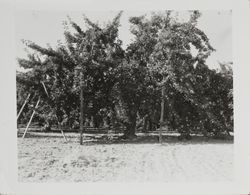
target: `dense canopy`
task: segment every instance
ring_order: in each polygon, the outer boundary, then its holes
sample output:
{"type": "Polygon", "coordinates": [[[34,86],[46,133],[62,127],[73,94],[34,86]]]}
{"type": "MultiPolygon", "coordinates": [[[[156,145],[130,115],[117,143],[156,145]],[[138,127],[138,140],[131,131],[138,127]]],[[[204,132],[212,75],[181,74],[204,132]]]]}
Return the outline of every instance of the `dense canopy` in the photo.
{"type": "Polygon", "coordinates": [[[181,22],[173,16],[170,11],[159,13],[152,13],[150,17],[144,16],[130,18],[131,32],[135,37],[125,50],[122,46],[122,42],[118,37],[118,33],[122,11],[112,21],[102,26],[89,20],[86,16],[83,27],[69,19],[65,24],[64,41],[58,43],[57,48],[44,48],[30,41],[23,41],[32,52],[28,54],[26,59],[18,59],[19,65],[29,71],[17,72],[17,108],[20,109],[28,94],[32,97],[29,101],[30,106],[25,108],[18,122],[23,123],[27,122],[37,99],[41,97],[41,102],[34,120],[40,123],[52,125],[57,124],[71,128],[79,128],[80,104],[80,89],[82,89],[84,100],[84,125],[97,127],[108,126],[112,128],[125,127],[124,137],[134,137],[137,131],[154,131],[162,125],[170,131],[177,131],[184,135],[192,132],[217,135],[221,133],[233,131],[233,82],[232,63],[220,63],[220,70],[212,70],[206,63],[206,59],[215,50],[210,44],[209,39],[205,33],[196,26],[202,13],[195,11],[190,12],[190,19],[185,22],[181,22]]]}

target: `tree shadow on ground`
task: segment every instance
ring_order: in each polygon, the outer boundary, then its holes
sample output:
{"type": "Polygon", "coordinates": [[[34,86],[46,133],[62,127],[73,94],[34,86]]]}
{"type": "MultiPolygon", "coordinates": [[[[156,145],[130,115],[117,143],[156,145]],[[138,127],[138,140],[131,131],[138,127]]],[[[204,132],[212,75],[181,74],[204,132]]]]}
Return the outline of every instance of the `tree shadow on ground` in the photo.
{"type": "MultiPolygon", "coordinates": [[[[210,137],[210,138],[198,136],[193,136],[192,135],[191,140],[180,140],[179,141],[178,136],[175,136],[167,135],[162,137],[162,145],[177,144],[189,145],[190,144],[231,144],[235,141],[233,141],[233,136],[229,136],[222,139],[217,139],[210,137]]],[[[86,145],[105,144],[155,144],[159,143],[159,137],[155,135],[154,136],[150,135],[148,136],[137,136],[136,138],[123,140],[118,138],[109,139],[105,138],[101,138],[93,140],[94,141],[88,140],[82,145],[86,145]]]]}
{"type": "MultiPolygon", "coordinates": [[[[155,144],[159,143],[159,136],[157,135],[149,135],[145,134],[141,135],[137,135],[136,137],[129,139],[122,139],[120,135],[112,135],[114,136],[99,134],[95,134],[89,135],[83,135],[83,145],[87,145],[114,144],[155,144]]],[[[176,135],[163,135],[162,138],[162,145],[169,144],[180,144],[184,145],[195,144],[231,144],[235,141],[233,136],[226,136],[217,138],[211,137],[197,136],[199,135],[192,135],[190,140],[185,139],[179,140],[179,137],[176,135]]],[[[25,139],[59,139],[63,139],[62,134],[58,133],[38,133],[40,134],[30,132],[26,134],[25,139]]],[[[79,139],[79,134],[75,133],[73,134],[66,134],[66,137],[68,141],[68,143],[77,142],[75,141],[79,139]]],[[[20,133],[18,133],[18,137],[20,137],[23,135],[20,133]]]]}

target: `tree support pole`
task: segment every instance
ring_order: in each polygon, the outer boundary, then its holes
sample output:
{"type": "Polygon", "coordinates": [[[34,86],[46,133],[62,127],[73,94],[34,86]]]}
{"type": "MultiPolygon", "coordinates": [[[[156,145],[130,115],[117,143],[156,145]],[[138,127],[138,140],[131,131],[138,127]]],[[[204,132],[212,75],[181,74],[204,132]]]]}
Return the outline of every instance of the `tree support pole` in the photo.
{"type": "Polygon", "coordinates": [[[84,109],[83,111],[84,107],[84,103],[83,90],[83,74],[81,73],[80,93],[80,145],[84,144],[83,143],[83,137],[82,137],[84,129],[84,109]]]}
{"type": "Polygon", "coordinates": [[[44,82],[41,82],[44,89],[46,93],[46,94],[48,97],[49,99],[49,95],[45,85],[44,82]]]}
{"type": "Polygon", "coordinates": [[[65,141],[66,143],[67,141],[67,140],[62,129],[60,122],[58,120],[58,127],[60,130],[63,137],[65,141]]]}
{"type": "Polygon", "coordinates": [[[66,136],[65,136],[61,126],[61,123],[60,123],[58,118],[56,114],[56,116],[58,127],[58,128],[60,131],[65,141],[66,143],[67,141],[66,136]]]}
{"type": "MultiPolygon", "coordinates": [[[[58,128],[59,128],[62,135],[65,141],[66,143],[67,141],[66,137],[62,129],[61,124],[58,119],[58,117],[56,117],[57,119],[58,124],[58,128]]],[[[48,98],[50,98],[46,87],[44,83],[45,82],[41,82],[42,85],[45,91],[48,98]]]]}
{"type": "Polygon", "coordinates": [[[28,100],[30,96],[30,94],[28,94],[27,98],[26,98],[24,103],[21,108],[17,116],[17,121],[19,117],[23,110],[23,109],[28,101],[28,100]]]}
{"type": "Polygon", "coordinates": [[[25,130],[24,134],[23,134],[22,138],[24,138],[26,134],[30,124],[32,120],[38,106],[40,101],[40,96],[37,102],[34,110],[28,123],[25,130]]]}
{"type": "Polygon", "coordinates": [[[162,92],[161,97],[162,95],[161,99],[162,97],[161,102],[161,110],[160,123],[159,138],[159,143],[162,143],[162,132],[163,128],[164,116],[164,108],[165,100],[164,102],[165,96],[165,86],[162,86],[162,92]]]}

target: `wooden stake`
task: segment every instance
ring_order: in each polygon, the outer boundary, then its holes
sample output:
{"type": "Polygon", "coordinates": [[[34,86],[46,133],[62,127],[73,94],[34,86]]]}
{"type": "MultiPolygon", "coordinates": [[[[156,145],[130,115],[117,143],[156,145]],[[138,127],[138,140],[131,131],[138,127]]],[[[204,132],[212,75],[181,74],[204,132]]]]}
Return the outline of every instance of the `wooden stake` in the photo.
{"type": "MultiPolygon", "coordinates": [[[[65,141],[66,143],[67,141],[66,137],[61,127],[61,125],[57,117],[56,116],[58,124],[58,128],[59,128],[63,137],[65,141]]],[[[49,98],[50,98],[48,92],[44,83],[45,82],[41,82],[44,89],[48,97],[49,98]]],[[[50,105],[50,107],[51,107],[51,106],[50,105]]]]}
{"type": "Polygon", "coordinates": [[[67,141],[67,140],[62,129],[60,122],[58,120],[58,127],[60,130],[63,137],[65,141],[66,143],[67,141]]]}
{"type": "Polygon", "coordinates": [[[49,97],[49,95],[45,85],[44,82],[41,82],[43,87],[45,91],[47,96],[49,97]]]}
{"type": "Polygon", "coordinates": [[[83,109],[84,105],[82,104],[84,104],[83,97],[83,90],[81,86],[80,99],[80,145],[82,145],[83,139],[82,137],[84,129],[84,114],[83,109]]]}
{"type": "Polygon", "coordinates": [[[162,133],[164,118],[164,105],[165,101],[164,103],[165,93],[165,86],[162,86],[162,95],[161,99],[162,97],[161,104],[161,111],[160,124],[159,139],[159,143],[162,143],[162,133]]]}
{"type": "Polygon", "coordinates": [[[83,139],[82,137],[84,129],[84,104],[83,89],[83,74],[81,71],[80,90],[80,145],[84,144],[83,143],[83,139]]]}
{"type": "Polygon", "coordinates": [[[21,108],[17,116],[17,121],[19,117],[22,112],[23,109],[28,101],[28,100],[30,96],[30,94],[28,94],[27,98],[26,98],[24,103],[21,108]]]}
{"type": "Polygon", "coordinates": [[[22,137],[23,138],[24,138],[26,134],[30,124],[32,120],[38,106],[40,101],[40,96],[39,98],[36,105],[34,110],[28,123],[24,133],[22,137]]]}

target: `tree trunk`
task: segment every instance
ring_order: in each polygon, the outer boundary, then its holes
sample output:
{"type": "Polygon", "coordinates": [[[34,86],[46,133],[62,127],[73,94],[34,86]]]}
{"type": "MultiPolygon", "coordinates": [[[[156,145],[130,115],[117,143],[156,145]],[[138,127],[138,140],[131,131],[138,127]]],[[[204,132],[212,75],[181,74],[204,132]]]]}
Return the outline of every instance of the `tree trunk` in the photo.
{"type": "Polygon", "coordinates": [[[153,120],[149,119],[148,124],[148,131],[152,131],[152,121],[153,120]]]}
{"type": "Polygon", "coordinates": [[[136,133],[135,135],[136,129],[136,114],[132,114],[129,116],[130,122],[129,120],[129,124],[126,125],[126,130],[125,128],[124,136],[122,136],[126,139],[128,139],[136,137],[136,133]]]}
{"type": "Polygon", "coordinates": [[[127,124],[124,134],[124,138],[129,139],[135,137],[136,137],[135,131],[136,129],[136,125],[132,124],[128,125],[127,124]]]}
{"type": "Polygon", "coordinates": [[[147,127],[148,115],[145,115],[143,119],[143,132],[146,133],[147,131],[147,127]]]}

